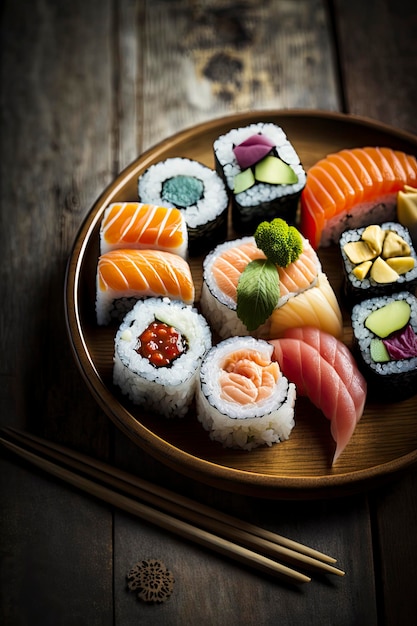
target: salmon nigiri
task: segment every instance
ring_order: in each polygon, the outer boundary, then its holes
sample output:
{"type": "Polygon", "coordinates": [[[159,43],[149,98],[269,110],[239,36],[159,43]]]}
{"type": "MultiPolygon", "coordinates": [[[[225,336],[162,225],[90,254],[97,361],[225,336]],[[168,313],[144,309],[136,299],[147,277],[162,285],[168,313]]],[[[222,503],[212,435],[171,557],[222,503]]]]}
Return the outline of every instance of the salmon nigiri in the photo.
{"type": "Polygon", "coordinates": [[[306,396],[331,421],[331,434],[336,443],[336,448],[333,459],[334,464],[347,445],[363,413],[367,392],[367,384],[347,346],[332,336],[313,327],[288,329],[281,339],[270,341],[274,348],[274,355],[278,362],[283,373],[290,381],[295,383],[298,394],[306,396]]]}
{"type": "Polygon", "coordinates": [[[112,318],[120,319],[125,312],[131,308],[138,299],[152,296],[167,297],[189,304],[194,303],[195,291],[189,263],[178,255],[158,250],[119,249],[108,252],[100,256],[98,262],[96,282],[96,307],[97,321],[99,325],[108,324],[112,318]]]}
{"type": "Polygon", "coordinates": [[[183,213],[177,208],[169,208],[152,204],[146,204],[138,202],[120,202],[110,204],[105,210],[100,228],[100,249],[102,254],[110,250],[123,248],[152,249],[158,249],[178,254],[184,258],[187,254],[188,236],[187,227],[183,213]]]}
{"type": "MultiPolygon", "coordinates": [[[[288,327],[303,325],[315,326],[340,338],[343,328],[341,311],[335,294],[322,268],[318,257],[308,240],[303,238],[302,252],[298,258],[285,267],[277,267],[277,282],[279,286],[279,298],[276,306],[264,323],[250,333],[256,337],[266,339],[280,337],[288,327]]],[[[265,253],[257,246],[254,237],[245,237],[241,239],[220,244],[205,260],[201,303],[203,312],[223,339],[236,334],[245,335],[249,332],[237,314],[237,289],[239,281],[247,265],[252,261],[265,259],[265,253]]]]}
{"type": "Polygon", "coordinates": [[[331,154],[320,160],[309,169],[307,175],[307,182],[301,196],[301,217],[300,230],[310,241],[314,248],[337,243],[342,231],[348,228],[356,228],[378,222],[393,220],[395,215],[397,193],[407,185],[412,186],[417,184],[417,160],[415,156],[386,147],[369,147],[346,149],[331,154]]]}

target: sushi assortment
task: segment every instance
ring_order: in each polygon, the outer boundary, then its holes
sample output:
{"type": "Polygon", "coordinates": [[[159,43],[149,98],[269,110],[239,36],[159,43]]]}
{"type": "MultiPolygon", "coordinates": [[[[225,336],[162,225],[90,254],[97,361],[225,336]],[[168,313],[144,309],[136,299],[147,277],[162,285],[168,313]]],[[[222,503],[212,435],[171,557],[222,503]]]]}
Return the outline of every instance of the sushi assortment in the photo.
{"type": "Polygon", "coordinates": [[[152,165],[138,177],[138,195],[141,202],[159,204],[168,207],[175,207],[183,213],[188,228],[188,250],[190,255],[197,255],[208,249],[212,241],[226,240],[227,232],[227,224],[229,199],[223,181],[214,170],[194,160],[180,157],[174,157],[152,165]]]}
{"type": "Polygon", "coordinates": [[[352,313],[352,323],[355,345],[355,350],[358,356],[358,362],[369,383],[371,396],[380,401],[398,401],[403,400],[417,393],[417,298],[407,290],[388,296],[378,297],[365,300],[354,306],[352,313]]]}
{"type": "Polygon", "coordinates": [[[376,224],[357,229],[346,230],[339,239],[340,250],[343,262],[344,276],[344,292],[347,302],[354,303],[366,298],[385,295],[406,289],[413,292],[417,286],[417,257],[408,230],[397,222],[386,222],[380,225],[376,224]]]}
{"type": "Polygon", "coordinates": [[[300,195],[306,183],[306,174],[298,155],[282,128],[272,123],[257,123],[241,128],[233,129],[216,139],[213,145],[216,170],[225,182],[231,199],[232,211],[232,222],[235,230],[242,235],[252,233],[260,222],[280,217],[291,224],[295,222],[297,208],[300,195]]]}
{"type": "Polygon", "coordinates": [[[330,422],[330,431],[336,445],[332,463],[336,462],[348,444],[363,413],[369,389],[383,388],[387,399],[398,400],[416,394],[417,359],[417,258],[411,235],[416,223],[417,161],[413,156],[386,148],[368,147],[340,151],[317,162],[306,174],[298,156],[282,129],[272,124],[253,124],[218,137],[213,144],[215,170],[190,159],[175,157],[153,165],[138,177],[138,201],[113,202],[104,210],[100,226],[96,284],[96,324],[114,329],[113,384],[134,404],[165,418],[185,417],[193,405],[197,419],[212,439],[225,447],[246,450],[287,441],[296,423],[296,396],[306,396],[330,422]],[[352,352],[343,341],[343,315],[337,297],[323,269],[317,249],[338,243],[344,272],[344,293],[349,305],[354,341],[352,352]],[[188,256],[202,255],[202,292],[198,300],[188,256]],[[228,240],[227,227],[230,201],[232,226],[241,238],[228,240]],[[295,226],[300,208],[299,228],[295,226]]]}

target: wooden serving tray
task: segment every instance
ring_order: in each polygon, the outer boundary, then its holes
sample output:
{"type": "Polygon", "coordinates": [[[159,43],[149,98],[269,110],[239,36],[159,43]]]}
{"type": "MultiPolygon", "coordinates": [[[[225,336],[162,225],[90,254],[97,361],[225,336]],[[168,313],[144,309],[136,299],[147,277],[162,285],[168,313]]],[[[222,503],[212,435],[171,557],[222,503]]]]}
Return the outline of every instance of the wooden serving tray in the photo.
{"type": "MultiPolygon", "coordinates": [[[[288,110],[244,113],[213,120],[185,130],[165,140],[143,154],[121,173],[99,198],[87,216],[78,233],[69,259],[65,289],[65,301],[68,333],[78,367],[97,401],[114,423],[139,446],[168,466],[192,478],[219,488],[255,496],[273,498],[311,498],[344,494],[370,487],[386,479],[394,473],[406,469],[417,461],[417,395],[404,402],[392,404],[367,403],[362,417],[350,442],[335,465],[331,468],[334,446],[328,420],[305,398],[296,398],[296,425],[288,441],[248,452],[223,448],[220,444],[211,441],[192,411],[187,418],[169,420],[143,412],[126,400],[112,384],[112,363],[115,327],[98,327],[95,320],[95,278],[99,247],[99,228],[104,210],[111,201],[137,201],[137,177],[152,164],[175,155],[197,160],[214,168],[212,145],[216,137],[232,128],[259,121],[272,122],[282,127],[298,153],[306,170],[329,152],[368,145],[388,146],[417,155],[417,137],[367,119],[319,111],[288,110]]],[[[319,256],[335,292],[339,297],[342,277],[340,254],[337,248],[319,249],[319,256]]],[[[190,259],[190,263],[195,283],[197,307],[202,283],[202,257],[190,259]]],[[[348,311],[344,310],[344,341],[350,348],[352,335],[348,311]]],[[[229,225],[229,240],[236,236],[229,225]]]]}

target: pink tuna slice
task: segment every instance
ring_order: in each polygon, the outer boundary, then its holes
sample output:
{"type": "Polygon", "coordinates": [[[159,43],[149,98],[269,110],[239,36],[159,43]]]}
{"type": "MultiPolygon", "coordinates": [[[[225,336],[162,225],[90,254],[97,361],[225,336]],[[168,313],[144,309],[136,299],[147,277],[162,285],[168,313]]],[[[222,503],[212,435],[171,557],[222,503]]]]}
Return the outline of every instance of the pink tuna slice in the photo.
{"type": "Polygon", "coordinates": [[[300,337],[288,337],[269,341],[274,347],[274,355],[278,362],[283,373],[290,381],[295,383],[298,393],[308,397],[313,404],[322,411],[325,416],[331,423],[331,434],[337,444],[332,463],[336,462],[348,443],[363,412],[366,398],[366,382],[357,367],[356,363],[344,344],[334,338],[329,340],[327,334],[319,331],[320,337],[314,338],[314,331],[302,329],[302,333],[294,329],[288,332],[300,337]],[[330,346],[333,341],[334,347],[330,346]]]}
{"type": "Polygon", "coordinates": [[[260,134],[255,134],[233,148],[234,153],[241,169],[244,170],[257,163],[267,155],[275,145],[270,139],[260,134]]]}
{"type": "Polygon", "coordinates": [[[332,335],[317,328],[308,327],[291,328],[287,329],[284,334],[284,338],[289,338],[298,339],[307,343],[318,351],[321,355],[336,371],[341,378],[351,394],[359,417],[362,415],[366,399],[367,389],[367,382],[358,369],[357,364],[352,354],[346,345],[332,335]]]}

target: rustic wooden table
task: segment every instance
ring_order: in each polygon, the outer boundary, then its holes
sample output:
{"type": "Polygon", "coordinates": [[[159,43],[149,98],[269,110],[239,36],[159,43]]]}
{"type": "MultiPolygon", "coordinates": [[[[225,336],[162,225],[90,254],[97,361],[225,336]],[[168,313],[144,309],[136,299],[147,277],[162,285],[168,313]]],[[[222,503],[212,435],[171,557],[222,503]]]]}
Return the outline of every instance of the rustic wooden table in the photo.
{"type": "Polygon", "coordinates": [[[101,503],[2,452],[0,459],[0,622],[5,625],[98,625],[115,624],[286,625],[391,626],[414,624],[417,611],[415,564],[417,557],[417,472],[412,468],[381,486],[339,498],[287,501],[248,497],[205,486],[168,469],[126,438],[95,403],[73,360],[66,331],[63,304],[64,273],[71,246],[81,222],[100,193],[122,169],[147,148],[183,128],[220,116],[247,110],[299,108],[328,110],[366,116],[417,134],[417,58],[415,42],[417,11],[413,0],[267,0],[234,0],[42,1],[3,0],[1,12],[1,293],[1,426],[16,426],[109,462],[226,511],[332,554],[347,573],[344,578],[320,577],[299,589],[284,585],[101,503]],[[142,558],[160,558],[176,576],[174,593],[165,604],[147,606],[126,589],[126,573],[142,558]]]}

